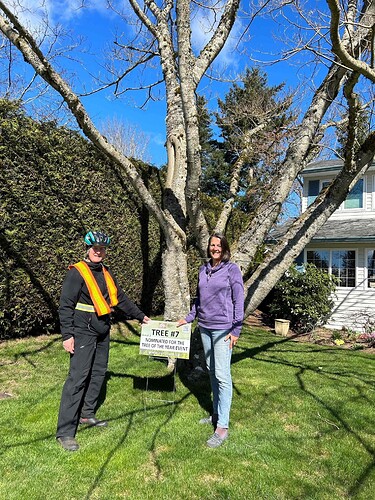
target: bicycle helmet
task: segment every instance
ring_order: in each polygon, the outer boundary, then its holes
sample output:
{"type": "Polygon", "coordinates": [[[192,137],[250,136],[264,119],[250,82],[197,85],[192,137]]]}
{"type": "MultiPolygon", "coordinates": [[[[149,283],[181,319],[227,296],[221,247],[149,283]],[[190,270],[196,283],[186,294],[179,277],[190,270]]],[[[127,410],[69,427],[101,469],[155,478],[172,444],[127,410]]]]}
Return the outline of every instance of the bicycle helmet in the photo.
{"type": "Polygon", "coordinates": [[[84,240],[87,246],[93,246],[95,245],[108,247],[110,243],[110,237],[103,233],[104,232],[96,231],[90,231],[85,235],[84,240]]]}

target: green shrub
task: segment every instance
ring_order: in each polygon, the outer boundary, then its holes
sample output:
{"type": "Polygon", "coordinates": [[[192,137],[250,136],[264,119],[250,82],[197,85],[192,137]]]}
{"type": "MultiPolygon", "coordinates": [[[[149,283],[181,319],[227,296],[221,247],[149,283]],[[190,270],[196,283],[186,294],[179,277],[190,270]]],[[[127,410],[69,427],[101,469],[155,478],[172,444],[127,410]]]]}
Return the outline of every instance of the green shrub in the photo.
{"type": "MultiPolygon", "coordinates": [[[[57,308],[62,283],[69,264],[76,262],[84,256],[83,236],[90,229],[100,229],[111,235],[113,241],[106,261],[113,269],[125,291],[148,314],[162,312],[164,298],[161,280],[161,237],[158,224],[150,217],[128,182],[124,180],[119,169],[114,166],[77,132],[58,126],[53,122],[39,123],[26,116],[17,103],[0,100],[0,306],[0,338],[17,337],[56,330],[58,326],[57,308]]],[[[158,169],[138,162],[137,166],[156,197],[162,197],[158,169]]]]}
{"type": "Polygon", "coordinates": [[[299,333],[311,331],[316,326],[324,324],[330,316],[334,302],[333,301],[333,295],[336,288],[335,278],[312,264],[307,264],[301,269],[296,266],[291,266],[275,287],[273,293],[273,299],[270,305],[269,310],[272,317],[277,318],[277,317],[290,320],[291,328],[295,331],[299,333]]]}

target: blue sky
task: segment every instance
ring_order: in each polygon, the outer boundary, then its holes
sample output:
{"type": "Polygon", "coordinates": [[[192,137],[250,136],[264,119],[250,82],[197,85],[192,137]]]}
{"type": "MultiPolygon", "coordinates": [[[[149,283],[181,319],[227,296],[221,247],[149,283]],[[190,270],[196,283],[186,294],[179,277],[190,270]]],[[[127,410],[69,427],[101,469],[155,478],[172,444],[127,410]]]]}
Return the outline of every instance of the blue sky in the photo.
{"type": "MultiPolygon", "coordinates": [[[[120,21],[115,14],[107,9],[105,0],[85,0],[85,8],[80,8],[81,0],[21,0],[22,6],[31,8],[19,13],[19,17],[26,22],[32,32],[39,28],[44,10],[36,8],[38,2],[43,3],[53,24],[59,24],[76,36],[81,35],[85,38],[79,52],[73,60],[69,51],[59,61],[62,67],[73,76],[73,90],[80,92],[83,87],[92,88],[92,79],[88,73],[96,74],[100,71],[105,59],[102,48],[111,44],[116,30],[130,30],[128,26],[120,21]],[[84,57],[84,66],[78,62],[78,57],[84,57]]],[[[149,138],[149,148],[150,160],[159,167],[167,160],[164,147],[165,139],[165,101],[152,102],[143,110],[138,107],[144,98],[143,94],[131,92],[123,99],[114,99],[112,91],[105,91],[82,99],[95,124],[101,128],[102,124],[112,117],[125,122],[144,132],[149,138]]],[[[272,30],[279,30],[279,36],[284,36],[282,24],[278,25],[270,20],[258,19],[250,27],[251,40],[248,46],[248,52],[255,59],[274,59],[276,52],[276,43],[272,35],[272,30]]],[[[225,67],[228,75],[233,76],[244,70],[245,65],[253,65],[247,54],[239,55],[234,49],[234,45],[246,21],[241,19],[234,28],[234,34],[215,64],[217,71],[225,67]]],[[[287,87],[295,87],[300,81],[298,65],[288,62],[262,68],[268,73],[270,84],[275,85],[285,81],[287,87]]],[[[201,83],[200,90],[208,96],[210,108],[215,110],[218,96],[223,98],[230,84],[206,82],[201,83]]],[[[204,19],[196,17],[193,24],[193,39],[197,50],[201,47],[207,38],[204,25],[204,19]]],[[[129,78],[127,84],[132,87],[135,83],[133,78],[129,78]]],[[[9,0],[9,5],[15,0],[9,0]]],[[[128,5],[123,0],[122,5],[128,5]]]]}

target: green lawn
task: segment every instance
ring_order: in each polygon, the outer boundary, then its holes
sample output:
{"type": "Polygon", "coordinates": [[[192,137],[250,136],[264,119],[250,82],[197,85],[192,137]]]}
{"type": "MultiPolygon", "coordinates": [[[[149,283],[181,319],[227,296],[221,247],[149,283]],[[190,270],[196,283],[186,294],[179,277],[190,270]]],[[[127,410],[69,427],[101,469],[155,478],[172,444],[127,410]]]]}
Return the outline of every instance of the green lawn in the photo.
{"type": "Polygon", "coordinates": [[[98,417],[110,420],[108,429],[80,429],[76,436],[82,448],[76,453],[66,452],[56,444],[54,436],[59,400],[68,365],[68,355],[63,351],[59,335],[0,343],[0,392],[11,393],[13,397],[0,400],[1,439],[0,444],[0,499],[8,499],[233,499],[375,499],[374,453],[375,449],[375,357],[367,353],[300,343],[259,330],[246,328],[233,354],[234,395],[230,439],[221,447],[212,451],[204,445],[212,430],[198,423],[209,403],[207,379],[199,382],[187,379],[183,361],[179,363],[175,393],[173,389],[173,376],[169,375],[164,363],[139,355],[139,338],[136,332],[116,327],[113,331],[105,403],[98,409],[98,417]],[[148,392],[144,391],[148,376],[148,392]]]}

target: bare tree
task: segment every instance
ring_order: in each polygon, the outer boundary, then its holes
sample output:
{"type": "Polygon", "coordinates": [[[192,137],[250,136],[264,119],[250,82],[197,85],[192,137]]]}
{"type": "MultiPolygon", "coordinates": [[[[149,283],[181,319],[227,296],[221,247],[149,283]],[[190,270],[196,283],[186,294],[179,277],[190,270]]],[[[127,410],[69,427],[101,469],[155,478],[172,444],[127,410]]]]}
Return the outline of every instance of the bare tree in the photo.
{"type": "Polygon", "coordinates": [[[151,161],[149,152],[148,151],[150,139],[145,133],[136,126],[122,121],[115,117],[108,119],[103,123],[101,129],[103,134],[107,139],[110,142],[125,156],[130,158],[139,159],[146,163],[151,161]]]}
{"type": "MultiPolygon", "coordinates": [[[[166,0],[162,2],[128,0],[139,21],[133,44],[123,44],[116,39],[116,50],[129,64],[123,71],[112,69],[113,81],[103,83],[102,87],[112,86],[118,94],[129,73],[144,63],[160,64],[160,81],[164,82],[167,107],[166,119],[168,164],[162,207],[151,195],[131,161],[95,127],[77,94],[56,69],[41,46],[4,2],[0,2],[0,31],[21,53],[25,60],[43,80],[60,94],[85,135],[105,154],[119,166],[124,177],[134,188],[144,204],[158,222],[164,235],[163,276],[165,295],[165,319],[174,320],[186,313],[190,303],[187,270],[187,229],[194,235],[196,246],[204,256],[209,230],[199,198],[201,165],[196,94],[198,86],[227,42],[239,12],[240,0],[200,3],[189,0],[166,0]],[[192,18],[200,8],[212,15],[213,21],[207,42],[198,52],[192,48],[192,18]],[[143,41],[136,46],[135,39],[143,41]]],[[[256,307],[274,285],[293,260],[342,201],[374,156],[375,148],[375,134],[370,132],[360,146],[354,150],[358,104],[356,94],[360,74],[365,79],[372,79],[373,33],[375,6],[373,2],[353,0],[340,4],[334,0],[326,0],[331,12],[326,9],[322,18],[331,22],[331,26],[314,26],[314,34],[308,46],[316,58],[325,60],[326,73],[318,87],[314,90],[310,103],[295,130],[280,166],[270,185],[268,194],[249,217],[247,226],[235,246],[234,257],[244,272],[247,294],[246,302],[248,315],[256,307]],[[332,184],[294,224],[285,236],[252,275],[248,273],[252,260],[277,218],[296,178],[308,162],[319,154],[326,129],[325,120],[343,91],[349,108],[348,131],[344,165],[341,173],[332,184]]],[[[238,188],[236,177],[239,165],[234,165],[230,196],[217,223],[224,228],[233,207],[232,200],[238,188]]],[[[283,2],[272,2],[265,0],[263,5],[256,5],[256,11],[273,4],[274,13],[280,11],[283,2]]],[[[295,7],[295,13],[300,13],[305,23],[307,18],[300,9],[299,1],[285,3],[295,7]]],[[[158,80],[145,87],[150,100],[158,80]]],[[[251,133],[243,130],[243,150],[251,133]]],[[[244,31],[251,30],[251,24],[244,31]]],[[[126,13],[120,13],[126,19],[126,13]]]]}

